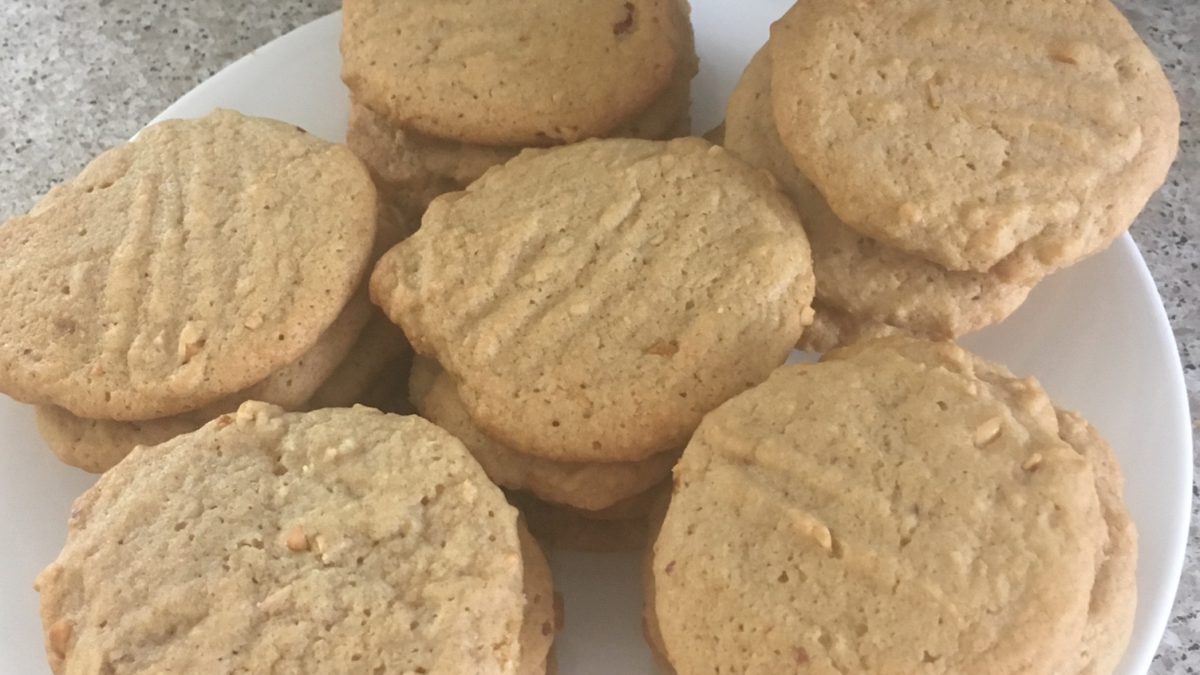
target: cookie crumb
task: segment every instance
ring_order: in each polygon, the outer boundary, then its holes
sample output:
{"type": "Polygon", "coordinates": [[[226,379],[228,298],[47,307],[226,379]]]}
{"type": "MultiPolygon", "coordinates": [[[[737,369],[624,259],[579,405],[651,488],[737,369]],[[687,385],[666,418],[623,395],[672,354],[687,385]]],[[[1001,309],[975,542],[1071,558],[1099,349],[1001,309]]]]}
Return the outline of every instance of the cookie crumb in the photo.
{"type": "Polygon", "coordinates": [[[1072,41],[1064,43],[1053,45],[1050,51],[1050,56],[1055,62],[1071,65],[1079,65],[1083,59],[1085,48],[1084,44],[1072,41]]]}
{"type": "Polygon", "coordinates": [[[669,341],[657,340],[642,351],[646,354],[660,356],[674,356],[679,350],[679,346],[677,342],[673,340],[669,341]]]}
{"type": "Polygon", "coordinates": [[[73,625],[71,621],[64,618],[57,621],[51,626],[48,632],[48,638],[50,646],[54,653],[61,658],[65,657],[69,643],[73,633],[73,625]]]}
{"type": "Polygon", "coordinates": [[[921,207],[911,202],[905,202],[898,207],[897,216],[901,224],[908,225],[913,225],[919,223],[923,220],[923,213],[921,207]]]}
{"type": "Polygon", "coordinates": [[[206,342],[203,325],[198,322],[187,322],[179,333],[177,351],[180,363],[187,363],[204,348],[206,342]]]}
{"type": "Polygon", "coordinates": [[[974,444],[978,447],[982,447],[990,443],[1000,436],[1001,428],[1001,419],[998,417],[993,417],[981,424],[976,430],[974,434],[974,444]]]}
{"type": "Polygon", "coordinates": [[[309,549],[309,543],[306,535],[303,529],[299,526],[295,526],[289,532],[286,539],[286,545],[289,550],[293,552],[301,552],[309,549]]]}
{"type": "Polygon", "coordinates": [[[930,108],[936,110],[941,108],[943,101],[943,97],[932,79],[926,81],[926,92],[927,102],[930,108]]]}

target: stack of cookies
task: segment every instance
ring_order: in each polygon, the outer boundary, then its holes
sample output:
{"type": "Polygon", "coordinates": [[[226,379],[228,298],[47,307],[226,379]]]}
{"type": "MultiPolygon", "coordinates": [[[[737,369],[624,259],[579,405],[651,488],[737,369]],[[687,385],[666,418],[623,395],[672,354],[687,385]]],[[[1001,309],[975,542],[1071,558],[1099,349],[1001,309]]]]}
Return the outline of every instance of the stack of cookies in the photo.
{"type": "Polygon", "coordinates": [[[770,40],[745,71],[728,105],[724,144],[745,159],[772,172],[796,204],[812,244],[817,280],[816,321],[801,346],[817,352],[866,337],[901,333],[946,340],[1000,321],[1017,308],[1040,278],[1100,250],[1125,231],[1165,176],[1177,146],[1179,110],[1160,65],[1111,3],[959,2],[929,10],[926,3],[905,1],[876,6],[842,0],[799,3],[772,27],[770,40]]]}
{"type": "Polygon", "coordinates": [[[675,469],[675,490],[651,556],[646,611],[647,634],[661,656],[680,674],[720,672],[1039,673],[1110,673],[1123,653],[1133,623],[1136,534],[1123,503],[1120,473],[1111,449],[1081,417],[1056,409],[1039,385],[947,344],[892,336],[828,352],[821,363],[788,366],[705,418],[675,469]]]}
{"type": "Polygon", "coordinates": [[[474,0],[450,3],[433,0],[346,0],[343,5],[342,74],[352,99],[347,143],[371,168],[385,200],[405,210],[420,212],[435,195],[465,187],[489,168],[513,158],[523,147],[555,145],[600,136],[668,139],[689,133],[690,81],[698,70],[687,0],[599,0],[583,3],[537,0],[515,3],[474,0]]]}
{"type": "Polygon", "coordinates": [[[794,6],[738,82],[717,145],[686,134],[690,80],[698,68],[684,0],[346,1],[341,49],[352,105],[348,148],[323,142],[290,125],[220,111],[200,120],[164,122],[101,157],[0,231],[0,292],[12,309],[0,318],[0,391],[37,406],[40,430],[63,461],[107,474],[75,504],[63,553],[38,579],[48,654],[54,672],[264,672],[547,673],[559,622],[548,565],[531,533],[565,549],[620,550],[646,545],[646,634],[666,667],[682,674],[751,672],[1100,673],[1112,670],[1132,629],[1136,541],[1113,452],[1085,420],[1057,408],[1040,386],[943,341],[1004,319],[1045,275],[1102,249],[1124,230],[1163,178],[1174,153],[1179,112],[1158,63],[1108,2],[811,0],[794,6]],[[782,366],[795,344],[827,353],[819,364],[782,366]],[[407,397],[426,420],[371,410],[407,397]]]}
{"type": "Polygon", "coordinates": [[[808,245],[794,209],[768,176],[703,140],[692,138],[665,142],[628,139],[593,140],[553,149],[530,149],[461,190],[432,201],[417,233],[384,255],[371,278],[371,297],[404,331],[420,355],[410,385],[417,410],[463,439],[496,483],[515,492],[536,533],[561,545],[593,549],[629,548],[644,537],[646,507],[701,418],[730,397],[759,382],[784,361],[811,318],[813,280],[808,245]]]}
{"type": "Polygon", "coordinates": [[[49,660],[54,672],[220,673],[501,673],[524,675],[549,672],[551,644],[558,626],[550,571],[543,555],[502,495],[456,438],[420,418],[395,416],[360,406],[293,414],[253,401],[195,431],[152,448],[139,448],[76,501],[62,554],[37,578],[49,660]]]}
{"type": "MultiPolygon", "coordinates": [[[[367,391],[366,382],[330,378],[354,351],[376,372],[403,367],[403,338],[375,315],[361,283],[377,242],[377,199],[368,172],[346,148],[323,142],[290,125],[221,110],[199,120],[165,122],[145,130],[135,141],[102,154],[76,178],[52,190],[27,216],[15,218],[0,230],[0,291],[15,307],[0,324],[0,388],[16,398],[38,406],[38,425],[52,450],[66,463],[96,472],[108,470],[138,444],[155,444],[190,430],[252,398],[298,409],[314,397],[348,406],[367,391]]],[[[396,224],[389,223],[377,244],[394,243],[396,224]]]]}

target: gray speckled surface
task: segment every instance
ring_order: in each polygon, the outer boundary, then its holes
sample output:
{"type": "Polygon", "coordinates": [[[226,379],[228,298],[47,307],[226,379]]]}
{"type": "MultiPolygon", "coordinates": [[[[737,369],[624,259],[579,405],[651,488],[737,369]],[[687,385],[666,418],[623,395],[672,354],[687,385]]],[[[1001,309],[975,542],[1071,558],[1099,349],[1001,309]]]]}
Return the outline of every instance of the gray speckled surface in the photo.
{"type": "MultiPolygon", "coordinates": [[[[340,0],[282,0],[270,3],[247,0],[4,0],[0,5],[0,82],[6,95],[0,98],[0,220],[24,211],[54,183],[72,175],[96,153],[127,138],[172,101],[237,57],[304,23],[339,8],[340,0]]],[[[1179,344],[1192,410],[1200,409],[1200,194],[1200,3],[1183,0],[1120,0],[1120,4],[1163,63],[1175,87],[1183,113],[1180,154],[1166,186],[1152,200],[1133,233],[1156,280],[1179,344]]],[[[1151,672],[1200,672],[1200,543],[1194,516],[1187,561],[1174,613],[1151,672]]]]}

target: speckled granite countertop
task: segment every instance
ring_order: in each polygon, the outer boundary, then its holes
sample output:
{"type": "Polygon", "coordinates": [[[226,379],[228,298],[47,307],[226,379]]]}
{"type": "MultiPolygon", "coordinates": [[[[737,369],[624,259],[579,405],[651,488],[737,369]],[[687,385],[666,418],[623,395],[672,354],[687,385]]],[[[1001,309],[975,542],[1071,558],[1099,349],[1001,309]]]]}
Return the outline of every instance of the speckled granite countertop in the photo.
{"type": "MultiPolygon", "coordinates": [[[[338,9],[341,0],[284,0],[266,3],[249,0],[5,0],[0,5],[0,84],[6,94],[0,98],[0,220],[24,211],[53,184],[72,175],[99,151],[127,139],[171,102],[236,58],[308,21],[338,9]]],[[[1133,233],[1157,282],[1178,341],[1192,410],[1200,409],[1200,191],[1200,4],[1187,0],[1119,0],[1120,5],[1166,67],[1179,98],[1183,114],[1180,153],[1166,186],[1154,197],[1133,233]]],[[[1200,542],[1194,513],[1187,560],[1174,612],[1151,673],[1200,673],[1200,542]]]]}

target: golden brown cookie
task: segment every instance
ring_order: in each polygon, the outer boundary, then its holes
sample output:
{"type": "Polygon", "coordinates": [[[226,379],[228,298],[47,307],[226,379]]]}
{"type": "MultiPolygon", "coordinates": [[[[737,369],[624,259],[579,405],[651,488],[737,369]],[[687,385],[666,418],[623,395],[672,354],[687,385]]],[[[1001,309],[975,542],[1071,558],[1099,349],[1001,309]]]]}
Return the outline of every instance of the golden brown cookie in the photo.
{"type": "Polygon", "coordinates": [[[645,492],[669,476],[679,452],[660,453],[636,462],[572,462],[548,459],[516,451],[491,440],[474,425],[459,399],[453,379],[431,359],[418,357],[414,361],[409,383],[410,399],[420,414],[458,437],[480,462],[491,479],[506,489],[526,490],[546,501],[592,511],[601,510],[645,492]]]}
{"type": "MultiPolygon", "coordinates": [[[[368,318],[378,313],[368,301],[364,290],[354,295],[333,324],[325,330],[315,344],[296,361],[283,367],[252,387],[194,410],[167,417],[137,421],[99,420],[79,417],[58,406],[35,406],[38,430],[52,452],[64,463],[94,473],[102,473],[118,463],[137,445],[156,445],[183,433],[194,431],[218,415],[234,411],[246,400],[259,400],[288,409],[301,409],[321,389],[329,390],[328,380],[352,350],[368,318]]],[[[358,401],[347,399],[342,404],[348,406],[358,401]]],[[[380,321],[392,326],[382,316],[380,321]]]]}
{"type": "MultiPolygon", "coordinates": [[[[154,446],[186,432],[197,430],[212,418],[235,409],[246,400],[264,401],[293,411],[302,408],[342,407],[363,404],[391,412],[409,412],[390,405],[392,395],[380,396],[373,390],[385,371],[391,371],[399,381],[407,377],[412,351],[402,333],[371,304],[364,285],[353,295],[340,314],[307,352],[254,386],[193,411],[162,418],[126,421],[80,418],[57,406],[37,406],[37,427],[52,452],[67,464],[96,474],[109,470],[136,446],[154,446]]],[[[413,232],[412,220],[380,201],[373,255],[375,259],[413,232]]]]}
{"type": "Polygon", "coordinates": [[[336,318],[360,281],[375,234],[376,196],[366,169],[346,148],[326,143],[290,125],[219,110],[203,119],[167,121],[146,129],[134,141],[105,152],[74,179],[50,191],[29,214],[12,219],[0,231],[0,293],[15,309],[0,319],[0,390],[28,403],[63,406],[80,417],[141,421],[191,410],[248,387],[300,357],[336,318]]]}
{"type": "Polygon", "coordinates": [[[667,87],[683,49],[687,17],[679,11],[679,0],[601,0],[585,3],[562,3],[555,0],[534,0],[517,4],[469,0],[455,4],[426,0],[397,3],[384,0],[348,0],[343,4],[342,76],[356,101],[381,114],[392,124],[437,137],[489,145],[542,145],[603,135],[648,106],[667,87]]]}
{"type": "Polygon", "coordinates": [[[810,318],[813,283],[808,245],[794,209],[766,175],[700,138],[659,142],[623,139],[595,140],[548,150],[529,150],[460,192],[443,195],[430,204],[419,231],[384,256],[371,276],[372,299],[403,329],[418,353],[435,358],[454,378],[464,407],[485,435],[520,451],[562,461],[638,461],[681,445],[705,413],[763,378],[784,360],[810,318]]]}
{"type": "Polygon", "coordinates": [[[749,162],[771,172],[779,181],[780,188],[795,202],[813,250],[814,270],[817,281],[816,297],[823,305],[841,310],[863,324],[887,324],[919,336],[940,339],[953,338],[1002,320],[1023,303],[1032,285],[1004,281],[999,276],[983,272],[955,272],[862,235],[844,225],[830,209],[814,186],[796,167],[776,132],[771,106],[771,66],[769,49],[763,48],[751,61],[730,98],[726,121],[725,146],[749,162]]]}
{"type": "Polygon", "coordinates": [[[1117,8],[1107,1],[972,0],[935,4],[914,0],[884,3],[820,0],[798,3],[771,29],[772,95],[780,135],[805,176],[811,179],[843,222],[864,234],[954,270],[992,271],[1008,279],[1033,280],[1102,249],[1124,232],[1165,177],[1178,145],[1179,108],[1160,65],[1117,8]]]}
{"type": "MultiPolygon", "coordinates": [[[[522,147],[507,145],[486,145],[430,136],[396,124],[357,101],[352,101],[346,143],[370,168],[385,199],[409,211],[422,211],[433,198],[446,192],[463,189],[490,168],[502,164],[518,154],[522,147]]],[[[690,130],[690,83],[699,68],[689,23],[685,35],[683,56],[674,71],[669,85],[648,107],[606,134],[613,137],[628,137],[661,140],[688,135],[690,130]]]]}
{"type": "Polygon", "coordinates": [[[1053,405],[1036,381],[1019,378],[950,344],[890,337],[830,352],[821,363],[781,367],[767,382],[730,401],[704,420],[683,454],[667,516],[654,547],[655,610],[669,660],[679,672],[792,672],[801,664],[814,672],[1071,673],[1085,631],[1105,530],[1092,464],[1062,437],[1053,405]]]}
{"type": "Polygon", "coordinates": [[[37,579],[48,654],[53,672],[421,672],[517,673],[526,592],[516,513],[456,439],[420,418],[388,415],[364,407],[291,414],[262,403],[250,403],[196,431],[155,447],[141,447],[75,502],[64,551],[37,579]]]}

